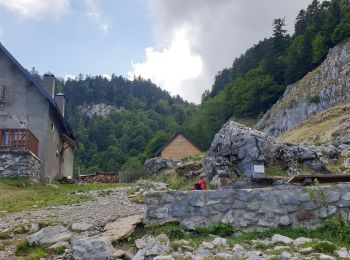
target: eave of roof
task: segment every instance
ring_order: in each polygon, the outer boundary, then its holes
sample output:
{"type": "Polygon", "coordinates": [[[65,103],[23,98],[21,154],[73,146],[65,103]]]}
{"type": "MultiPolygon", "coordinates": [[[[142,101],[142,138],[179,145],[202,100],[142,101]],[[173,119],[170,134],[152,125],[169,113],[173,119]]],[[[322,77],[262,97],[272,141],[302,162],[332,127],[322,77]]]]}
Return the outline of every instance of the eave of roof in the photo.
{"type": "Polygon", "coordinates": [[[176,136],[182,135],[193,145],[200,151],[203,152],[203,149],[198,146],[192,139],[183,132],[182,131],[178,131],[180,132],[175,133],[173,137],[165,144],[155,153],[155,156],[159,156],[162,151],[171,143],[178,137],[176,136]]]}
{"type": "Polygon", "coordinates": [[[0,48],[5,54],[19,69],[23,74],[30,82],[32,84],[36,87],[39,91],[49,102],[49,103],[53,108],[53,110],[56,115],[59,119],[59,121],[62,125],[63,128],[66,132],[68,136],[78,144],[74,133],[70,125],[62,115],[56,103],[52,97],[47,93],[45,89],[34,80],[27,71],[11,54],[0,42],[0,48]]]}

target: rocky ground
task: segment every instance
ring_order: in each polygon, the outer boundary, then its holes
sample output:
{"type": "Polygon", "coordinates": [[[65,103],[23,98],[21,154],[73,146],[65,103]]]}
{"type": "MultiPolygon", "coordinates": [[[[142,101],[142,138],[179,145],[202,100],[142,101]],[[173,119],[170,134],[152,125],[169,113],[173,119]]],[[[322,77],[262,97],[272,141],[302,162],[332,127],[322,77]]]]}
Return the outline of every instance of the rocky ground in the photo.
{"type": "Polygon", "coordinates": [[[163,234],[156,237],[146,236],[135,241],[135,246],[139,249],[133,259],[135,260],[150,259],[158,260],[185,259],[248,259],[252,260],[269,259],[321,259],[325,260],[342,259],[350,259],[350,252],[345,248],[336,248],[331,242],[325,241],[314,240],[304,237],[300,237],[294,240],[288,237],[277,234],[273,235],[270,239],[260,240],[251,240],[250,243],[243,246],[238,244],[231,244],[224,238],[213,236],[210,241],[203,241],[198,247],[192,247],[190,242],[186,240],[170,241],[166,235],[163,234]],[[329,255],[330,251],[335,256],[329,255]]]}
{"type": "MultiPolygon", "coordinates": [[[[129,223],[142,221],[143,216],[145,209],[144,205],[132,203],[127,196],[128,189],[124,188],[119,188],[100,191],[89,191],[93,198],[93,200],[79,204],[73,205],[65,205],[53,207],[27,212],[21,212],[4,216],[0,220],[0,242],[7,242],[3,244],[9,244],[4,251],[0,251],[0,259],[14,259],[14,245],[18,239],[18,233],[31,233],[35,234],[42,226],[58,225],[58,228],[45,232],[40,237],[48,236],[53,237],[57,236],[59,238],[49,243],[66,241],[70,239],[77,245],[83,240],[73,240],[78,236],[84,240],[90,237],[100,236],[107,231],[106,226],[115,221],[130,216],[139,216],[136,218],[130,219],[129,223]]],[[[106,235],[116,235],[110,233],[106,235]]],[[[92,240],[88,242],[94,244],[92,240]]]]}

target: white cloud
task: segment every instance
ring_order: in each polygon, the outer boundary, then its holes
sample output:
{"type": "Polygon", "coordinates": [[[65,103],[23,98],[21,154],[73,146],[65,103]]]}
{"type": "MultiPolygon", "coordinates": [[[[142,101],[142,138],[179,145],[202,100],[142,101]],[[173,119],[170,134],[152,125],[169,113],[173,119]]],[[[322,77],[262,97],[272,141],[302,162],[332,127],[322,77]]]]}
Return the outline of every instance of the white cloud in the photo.
{"type": "Polygon", "coordinates": [[[191,101],[200,102],[201,95],[205,89],[210,89],[218,71],[231,66],[234,59],[239,56],[247,49],[272,34],[272,23],[274,18],[285,17],[289,31],[293,28],[295,18],[299,10],[306,7],[312,1],[308,0],[263,0],[222,0],[218,1],[206,0],[177,1],[172,0],[148,0],[149,8],[151,14],[155,45],[164,47],[161,51],[157,51],[152,48],[146,48],[146,61],[133,64],[133,74],[139,74],[156,82],[161,87],[170,91],[174,94],[179,94],[191,101]],[[187,31],[181,40],[185,43],[182,48],[175,48],[174,44],[180,36],[175,36],[185,27],[187,31]]]}
{"type": "Polygon", "coordinates": [[[69,74],[64,76],[64,81],[71,80],[76,80],[77,78],[77,76],[75,75],[69,74]]]}
{"type": "Polygon", "coordinates": [[[101,74],[100,76],[103,78],[108,80],[109,82],[112,78],[111,75],[107,74],[101,74]]]}
{"type": "Polygon", "coordinates": [[[131,79],[135,76],[142,76],[142,77],[150,80],[166,89],[172,94],[178,94],[186,98],[190,98],[186,89],[182,88],[184,82],[198,77],[202,72],[202,61],[200,57],[191,53],[191,48],[188,36],[190,32],[187,28],[183,28],[176,31],[168,47],[157,50],[153,48],[146,48],[146,61],[142,63],[132,63],[133,71],[128,73],[129,78],[131,79]]]}
{"type": "Polygon", "coordinates": [[[87,7],[88,11],[87,9],[86,15],[89,17],[96,23],[100,30],[106,34],[110,33],[109,32],[109,25],[106,21],[101,15],[98,5],[98,0],[85,0],[87,7]]]}
{"type": "Polygon", "coordinates": [[[2,38],[3,34],[3,30],[0,26],[0,38],[2,38]]]}
{"type": "Polygon", "coordinates": [[[5,7],[12,12],[17,13],[20,17],[27,18],[40,19],[44,17],[52,18],[55,20],[59,19],[62,16],[68,13],[70,6],[69,0],[0,0],[0,5],[5,7]]]}

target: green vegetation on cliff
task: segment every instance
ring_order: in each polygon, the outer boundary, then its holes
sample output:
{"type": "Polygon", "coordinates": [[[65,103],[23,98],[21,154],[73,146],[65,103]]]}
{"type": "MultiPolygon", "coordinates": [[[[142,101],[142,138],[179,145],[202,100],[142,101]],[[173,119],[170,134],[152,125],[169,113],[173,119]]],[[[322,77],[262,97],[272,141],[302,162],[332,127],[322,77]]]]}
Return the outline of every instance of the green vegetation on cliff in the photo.
{"type": "Polygon", "coordinates": [[[191,135],[204,147],[208,147],[214,135],[229,118],[234,117],[238,122],[242,118],[258,118],[268,110],[282,95],[287,85],[294,83],[319,65],[325,58],[329,49],[350,36],[350,2],[346,0],[317,1],[313,0],[306,10],[300,10],[295,22],[295,31],[293,35],[286,34],[284,19],[275,19],[273,25],[273,36],[259,42],[234,61],[232,67],[220,71],[215,78],[211,91],[206,91],[202,96],[202,103],[186,124],[191,135]]]}

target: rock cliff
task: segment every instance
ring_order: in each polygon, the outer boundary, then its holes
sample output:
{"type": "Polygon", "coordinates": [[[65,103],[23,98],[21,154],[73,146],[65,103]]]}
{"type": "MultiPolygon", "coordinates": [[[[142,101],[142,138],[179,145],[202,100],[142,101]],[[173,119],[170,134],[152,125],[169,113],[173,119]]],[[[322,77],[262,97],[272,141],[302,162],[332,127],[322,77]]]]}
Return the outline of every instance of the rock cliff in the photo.
{"type": "Polygon", "coordinates": [[[316,69],[308,74],[302,79],[294,84],[288,86],[283,96],[264,116],[257,124],[255,128],[263,131],[269,135],[278,136],[294,128],[307,119],[338,104],[350,101],[350,38],[330,50],[324,62],[316,69]]]}

